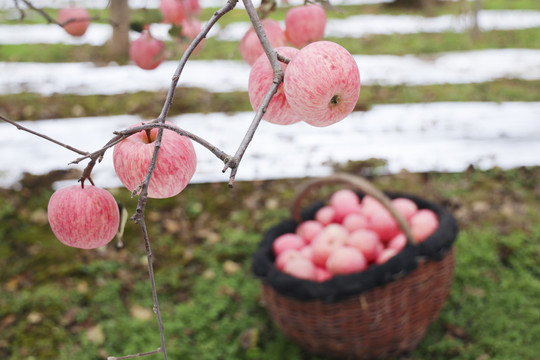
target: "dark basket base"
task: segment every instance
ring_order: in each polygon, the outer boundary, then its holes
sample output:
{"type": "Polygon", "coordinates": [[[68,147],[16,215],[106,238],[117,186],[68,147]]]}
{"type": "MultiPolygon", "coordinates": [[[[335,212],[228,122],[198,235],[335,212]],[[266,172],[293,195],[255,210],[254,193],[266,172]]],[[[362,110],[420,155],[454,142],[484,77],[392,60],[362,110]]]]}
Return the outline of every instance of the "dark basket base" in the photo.
{"type": "Polygon", "coordinates": [[[286,336],[311,353],[321,354],[350,359],[371,359],[393,357],[413,350],[423,338],[429,325],[437,318],[448,296],[452,282],[454,266],[454,253],[451,249],[441,261],[431,261],[420,263],[417,269],[401,278],[357,296],[335,303],[329,303],[318,300],[302,301],[282,296],[271,287],[263,282],[262,289],[267,308],[274,321],[286,336]]]}

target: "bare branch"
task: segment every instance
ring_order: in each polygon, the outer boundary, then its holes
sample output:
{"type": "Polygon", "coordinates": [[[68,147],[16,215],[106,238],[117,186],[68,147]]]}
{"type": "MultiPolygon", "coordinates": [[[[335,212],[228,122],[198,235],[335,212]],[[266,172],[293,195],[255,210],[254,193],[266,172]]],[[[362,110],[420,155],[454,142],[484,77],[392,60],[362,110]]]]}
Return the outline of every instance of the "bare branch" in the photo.
{"type": "Polygon", "coordinates": [[[162,348],[159,348],[153,351],[141,353],[130,355],[118,357],[110,356],[106,359],[109,360],[119,360],[128,359],[146,356],[156,354],[162,352],[161,349],[162,348]]]}
{"type": "MultiPolygon", "coordinates": [[[[273,82],[259,107],[251,124],[246,134],[233,158],[225,164],[223,171],[224,173],[228,168],[232,168],[229,180],[229,187],[233,186],[238,166],[261,121],[264,114],[273,96],[274,96],[283,80],[284,74],[283,70],[278,60],[278,55],[271,45],[268,39],[255,9],[251,0],[243,0],[244,5],[252,23],[255,31],[268,58],[272,67],[274,74],[273,82]]],[[[283,62],[291,61],[287,58],[282,56],[283,62]]]]}
{"type": "Polygon", "coordinates": [[[78,154],[87,156],[89,153],[78,149],[71,146],[63,143],[50,137],[40,133],[27,128],[23,126],[0,115],[0,119],[13,125],[19,130],[25,131],[29,133],[37,136],[47,140],[61,146],[78,154]]]}

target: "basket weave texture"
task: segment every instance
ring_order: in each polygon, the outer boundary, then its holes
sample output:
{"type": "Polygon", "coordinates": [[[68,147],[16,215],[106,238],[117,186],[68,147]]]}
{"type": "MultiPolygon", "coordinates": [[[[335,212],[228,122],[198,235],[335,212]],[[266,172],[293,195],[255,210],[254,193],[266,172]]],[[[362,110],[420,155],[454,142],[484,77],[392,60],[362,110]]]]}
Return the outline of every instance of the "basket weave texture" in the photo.
{"type": "MultiPolygon", "coordinates": [[[[271,249],[272,242],[278,236],[295,228],[297,221],[287,220],[267,232],[254,258],[253,271],[262,281],[262,293],[268,311],[273,320],[286,336],[311,353],[329,355],[337,358],[358,359],[380,359],[397,356],[413,350],[424,337],[428,327],[438,316],[450,292],[455,261],[452,245],[457,235],[457,226],[453,217],[442,208],[417,197],[411,196],[420,208],[431,208],[436,212],[440,222],[439,230],[419,245],[410,244],[399,254],[384,264],[373,266],[361,273],[335,277],[322,283],[298,279],[277,270],[273,264],[275,259],[271,249]]],[[[313,218],[314,213],[323,204],[316,204],[304,212],[303,219],[313,218]]],[[[395,193],[392,197],[403,196],[395,193]]]]}

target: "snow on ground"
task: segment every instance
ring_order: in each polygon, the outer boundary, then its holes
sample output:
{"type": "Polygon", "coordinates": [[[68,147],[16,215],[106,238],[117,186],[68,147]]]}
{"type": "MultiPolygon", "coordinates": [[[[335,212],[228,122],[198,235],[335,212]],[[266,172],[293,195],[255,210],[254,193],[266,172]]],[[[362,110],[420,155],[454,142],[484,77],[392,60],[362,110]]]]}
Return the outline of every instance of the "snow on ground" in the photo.
{"type": "MultiPolygon", "coordinates": [[[[426,104],[378,105],[367,112],[355,112],[343,121],[326,128],[317,128],[301,123],[288,126],[278,126],[263,121],[248,149],[238,171],[237,180],[244,180],[315,176],[323,176],[332,172],[332,163],[344,163],[350,160],[362,160],[374,157],[388,159],[388,171],[394,173],[404,169],[411,171],[462,171],[472,164],[483,169],[499,166],[503,168],[540,165],[540,102],[529,103],[519,102],[493,103],[472,102],[468,103],[443,102],[426,104]]],[[[0,187],[10,186],[25,172],[40,174],[56,169],[65,169],[78,155],[58,146],[19,130],[7,123],[0,123],[3,140],[0,144],[0,153],[7,154],[0,163],[0,187]]],[[[30,128],[85,151],[95,151],[108,141],[113,131],[127,127],[142,120],[136,116],[112,116],[107,117],[50,120],[20,123],[30,128]]],[[[234,153],[253,117],[253,113],[239,113],[232,115],[211,113],[207,114],[188,114],[170,118],[179,126],[203,137],[229,154],[234,153]]],[[[196,144],[198,167],[192,182],[227,182],[229,175],[221,172],[223,164],[202,146],[196,144]]],[[[93,178],[99,186],[112,187],[121,185],[114,173],[110,150],[101,164],[95,167],[93,178]]],[[[82,169],[86,164],[71,165],[82,169]]]]}
{"type": "MultiPolygon", "coordinates": [[[[460,32],[467,31],[471,25],[471,18],[467,15],[446,15],[435,17],[427,17],[408,15],[358,15],[343,19],[328,19],[325,36],[338,38],[349,37],[357,38],[373,34],[391,34],[395,33],[404,34],[417,33],[460,32]]],[[[85,35],[79,38],[70,36],[58,26],[53,24],[13,25],[0,25],[0,44],[19,44],[54,43],[103,45],[112,36],[112,29],[110,25],[93,23],[85,35]]],[[[516,10],[481,10],[479,14],[479,26],[482,31],[497,30],[510,30],[540,27],[540,11],[516,10]]],[[[221,28],[218,23],[208,36],[226,41],[239,41],[251,25],[247,22],[236,22],[221,28]]],[[[151,29],[152,34],[156,37],[163,40],[171,40],[168,31],[170,26],[166,24],[152,24],[151,29]]],[[[132,32],[131,37],[136,38],[138,33],[132,32]]]]}
{"type": "MultiPolygon", "coordinates": [[[[522,49],[495,49],[475,51],[442,53],[431,57],[379,55],[355,55],[364,85],[397,85],[401,84],[410,85],[449,84],[483,82],[501,78],[518,78],[530,80],[540,79],[540,50],[522,49]]],[[[18,63],[0,62],[0,73],[5,75],[0,77],[0,94],[9,94],[25,92],[33,92],[47,95],[58,93],[89,95],[94,94],[118,94],[128,92],[166,90],[178,62],[168,61],[151,71],[142,70],[133,65],[98,67],[91,63],[18,63]]],[[[248,65],[240,61],[215,60],[217,61],[188,61],[179,82],[179,86],[200,87],[213,92],[246,91],[250,69],[248,65]]]]}

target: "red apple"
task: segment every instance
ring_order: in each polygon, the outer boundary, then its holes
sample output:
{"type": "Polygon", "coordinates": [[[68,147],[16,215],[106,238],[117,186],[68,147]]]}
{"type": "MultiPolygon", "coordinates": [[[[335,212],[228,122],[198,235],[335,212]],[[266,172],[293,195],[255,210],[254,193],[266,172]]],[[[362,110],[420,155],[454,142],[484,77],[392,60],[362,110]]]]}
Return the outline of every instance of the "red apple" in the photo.
{"type": "Polygon", "coordinates": [[[392,203],[394,207],[398,212],[402,214],[405,219],[408,220],[414,215],[418,209],[416,203],[411,200],[407,198],[397,198],[392,200],[392,203]]]}
{"type": "Polygon", "coordinates": [[[382,264],[389,260],[391,258],[395,256],[398,252],[396,249],[392,248],[386,248],[380,253],[375,262],[377,264],[382,264]]]}
{"type": "Polygon", "coordinates": [[[288,65],[284,80],[284,91],[292,110],[301,116],[305,122],[311,125],[321,127],[330,125],[342,120],[352,112],[357,102],[360,90],[360,75],[355,59],[345,48],[333,42],[325,41],[319,41],[306,46],[294,57],[288,65]]]}
{"type": "Polygon", "coordinates": [[[286,263],[297,257],[304,257],[300,252],[299,250],[293,249],[287,249],[282,252],[278,255],[276,257],[275,263],[277,268],[282,271],[285,267],[286,263]]]}
{"type": "MultiPolygon", "coordinates": [[[[270,87],[273,82],[273,71],[266,54],[262,54],[255,62],[251,69],[248,86],[249,99],[253,109],[257,111],[270,87]]],[[[263,117],[263,119],[274,124],[287,125],[299,122],[302,120],[290,107],[284,93],[283,83],[279,85],[277,92],[271,100],[263,117]]],[[[279,53],[291,59],[300,51],[291,47],[279,47],[274,49],[279,53]]],[[[285,71],[287,66],[286,64],[280,63],[281,67],[285,71]]]]}
{"type": "Polygon", "coordinates": [[[68,246],[85,249],[91,249],[103,246],[110,242],[117,233],[119,225],[119,209],[114,197],[106,190],[93,186],[87,186],[83,188],[79,184],[60,189],[53,193],[48,204],[48,222],[57,239],[68,246]]]}
{"type": "Polygon", "coordinates": [[[325,226],[335,221],[335,210],[333,207],[329,206],[324,206],[317,210],[317,211],[315,215],[315,220],[319,222],[323,225],[325,226]]]}
{"type": "MultiPolygon", "coordinates": [[[[165,129],[163,133],[162,140],[155,169],[150,180],[148,191],[148,198],[166,198],[174,196],[181,192],[192,178],[196,168],[196,156],[194,148],[190,139],[180,135],[173,131],[165,129]]],[[[149,132],[142,131],[127,138],[114,146],[113,157],[114,167],[117,175],[126,188],[132,191],[140,185],[146,176],[154,152],[155,142],[158,131],[157,127],[149,132]]]]}
{"type": "Polygon", "coordinates": [[[373,210],[371,213],[367,214],[368,222],[368,228],[374,231],[378,234],[380,239],[383,243],[387,243],[391,239],[398,234],[400,230],[398,225],[396,221],[389,212],[384,208],[377,210],[373,210]]]}
{"type": "Polygon", "coordinates": [[[200,3],[199,5],[199,0],[185,0],[185,8],[187,12],[190,16],[197,16],[200,14],[201,10],[200,3]]]}
{"type": "Polygon", "coordinates": [[[407,240],[406,236],[402,233],[399,233],[399,234],[392,238],[387,244],[387,248],[392,248],[398,251],[398,252],[402,250],[407,244],[407,240]]]}
{"type": "Polygon", "coordinates": [[[273,250],[276,257],[286,250],[292,249],[295,250],[300,250],[305,244],[304,240],[298,235],[291,233],[286,233],[279,236],[274,240],[273,245],[273,250]]]}
{"type": "Polygon", "coordinates": [[[136,65],[145,70],[150,70],[154,69],[162,63],[164,59],[164,46],[162,42],[152,37],[149,30],[143,30],[140,37],[130,44],[129,53],[130,58],[134,61],[136,65]]]}
{"type": "Polygon", "coordinates": [[[296,229],[296,233],[303,238],[306,243],[310,244],[315,237],[323,230],[324,226],[319,222],[315,220],[308,220],[299,224],[296,229]]]}
{"type": "MultiPolygon", "coordinates": [[[[191,18],[191,17],[183,20],[181,24],[180,41],[181,46],[184,51],[188,48],[191,42],[198,36],[201,31],[202,27],[201,22],[196,18],[191,18]]],[[[193,51],[193,54],[195,54],[201,50],[204,46],[206,40],[204,37],[202,40],[193,51]]]]}
{"type": "MultiPolygon", "coordinates": [[[[249,65],[253,65],[255,62],[264,51],[257,35],[252,26],[244,35],[240,42],[239,49],[242,57],[249,65]]],[[[287,40],[283,31],[280,25],[277,21],[270,19],[263,19],[261,23],[270,43],[274,48],[286,46],[287,40]]]]}
{"type": "Polygon", "coordinates": [[[342,222],[342,225],[350,232],[352,232],[356,230],[363,229],[367,227],[368,221],[366,217],[362,214],[360,213],[354,212],[345,216],[342,222]]]}
{"type": "Polygon", "coordinates": [[[327,19],[325,11],[320,5],[305,5],[303,6],[293,7],[288,10],[285,19],[285,33],[290,43],[294,46],[301,48],[313,42],[321,40],[323,38],[327,19]]]}
{"type": "Polygon", "coordinates": [[[328,257],[334,249],[343,245],[348,235],[348,231],[342,226],[338,224],[330,224],[323,229],[312,241],[313,253],[313,261],[316,265],[325,266],[328,257]]]}
{"type": "Polygon", "coordinates": [[[348,246],[353,247],[359,250],[365,257],[368,262],[373,262],[379,254],[383,246],[381,242],[377,233],[373,231],[366,229],[360,229],[353,232],[346,238],[345,243],[348,246]]]}
{"type": "Polygon", "coordinates": [[[360,200],[354,191],[347,189],[341,189],[332,194],[329,200],[330,205],[335,209],[335,218],[337,222],[342,222],[345,217],[350,213],[357,212],[359,205],[360,200]]]}
{"type": "Polygon", "coordinates": [[[420,209],[411,217],[410,222],[411,229],[413,237],[415,238],[417,242],[421,242],[428,238],[432,234],[433,234],[438,227],[439,224],[437,216],[432,210],[426,209],[420,209]]]}
{"type": "Polygon", "coordinates": [[[369,266],[363,254],[358,249],[346,246],[342,246],[333,250],[326,262],[326,267],[332,275],[344,275],[359,272],[364,270],[369,266]]]}
{"type": "Polygon", "coordinates": [[[316,274],[315,265],[309,260],[303,257],[295,257],[286,263],[283,272],[301,279],[311,280],[315,280],[316,274]]]}
{"type": "Polygon", "coordinates": [[[80,36],[84,35],[88,28],[91,20],[89,11],[84,8],[76,7],[75,6],[64,8],[59,10],[58,15],[58,23],[61,24],[65,31],[69,34],[73,36],[80,36]]]}
{"type": "Polygon", "coordinates": [[[163,17],[162,21],[165,23],[170,23],[176,25],[180,25],[182,21],[186,18],[186,5],[183,0],[161,0],[160,2],[159,9],[163,17]]]}
{"type": "Polygon", "coordinates": [[[330,279],[332,276],[332,274],[324,267],[316,266],[315,269],[315,281],[319,282],[323,282],[330,279]]]}

